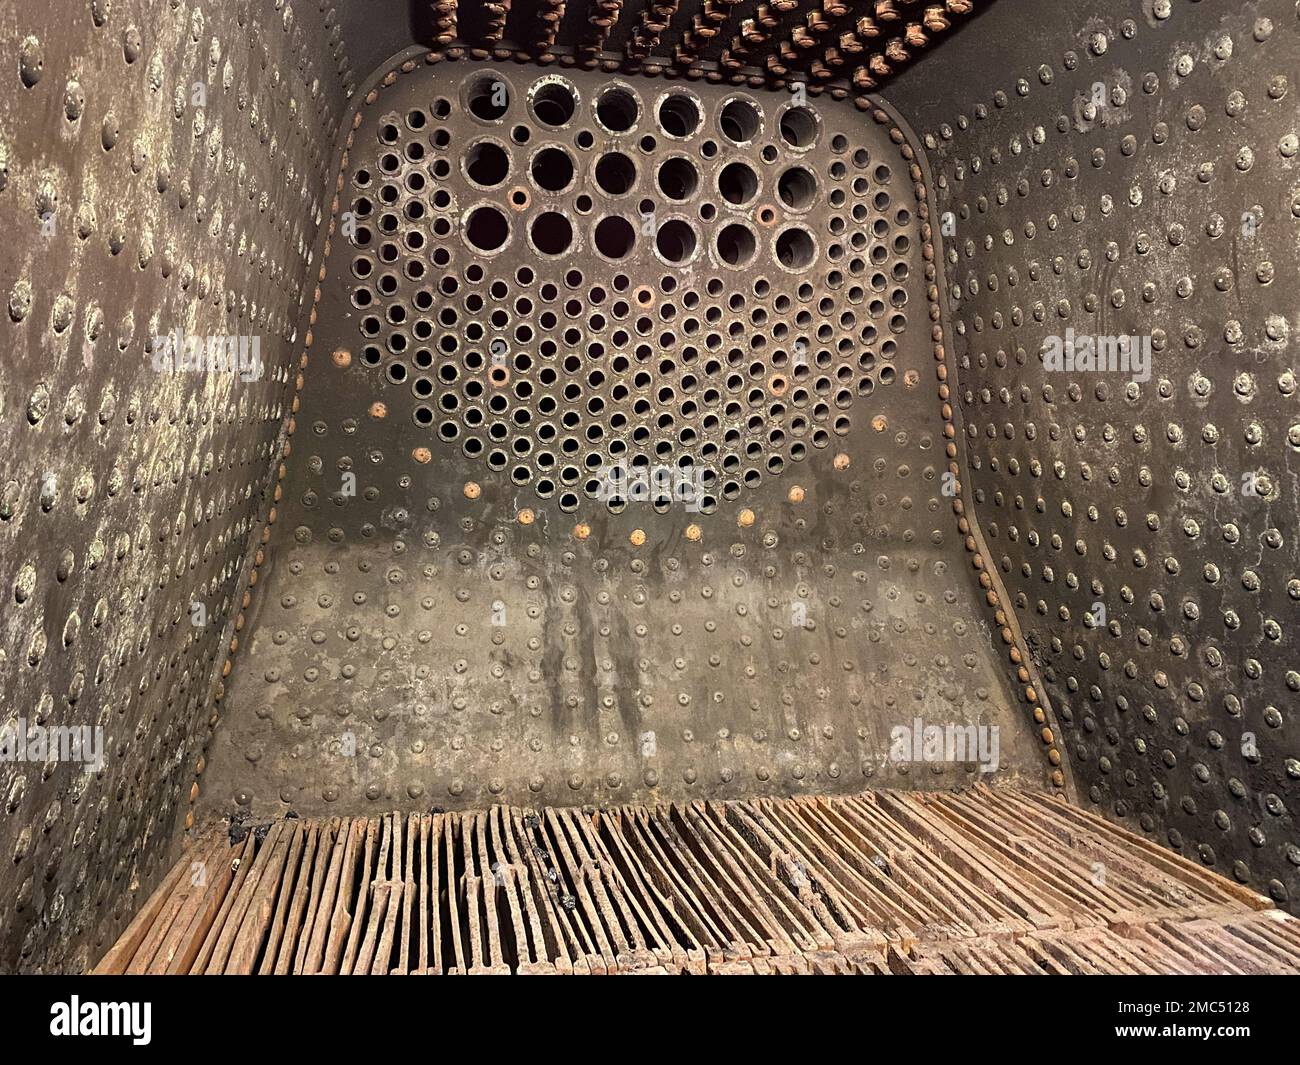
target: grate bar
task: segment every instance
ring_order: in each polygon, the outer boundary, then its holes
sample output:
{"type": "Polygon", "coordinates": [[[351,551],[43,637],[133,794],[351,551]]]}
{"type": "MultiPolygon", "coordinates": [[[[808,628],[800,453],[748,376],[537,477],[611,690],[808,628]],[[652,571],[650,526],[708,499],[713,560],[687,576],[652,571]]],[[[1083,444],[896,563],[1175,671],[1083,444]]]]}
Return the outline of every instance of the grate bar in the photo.
{"type": "Polygon", "coordinates": [[[484,811],[278,822],[201,835],[94,971],[102,973],[740,973],[1263,973],[1300,971],[1300,923],[1229,881],[1055,798],[984,786],[958,793],[879,792],[848,798],[818,797],[585,809],[494,807],[484,811]]]}

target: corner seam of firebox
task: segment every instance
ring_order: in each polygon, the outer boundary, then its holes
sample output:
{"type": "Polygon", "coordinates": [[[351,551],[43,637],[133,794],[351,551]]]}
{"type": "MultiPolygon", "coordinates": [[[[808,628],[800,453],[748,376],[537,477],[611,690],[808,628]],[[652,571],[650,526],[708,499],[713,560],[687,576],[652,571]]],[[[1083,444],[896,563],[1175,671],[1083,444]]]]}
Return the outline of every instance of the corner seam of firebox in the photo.
{"type": "Polygon", "coordinates": [[[1073,801],[1077,801],[1077,789],[1058,745],[1060,726],[1017,619],[1004,583],[988,559],[989,554],[968,484],[963,479],[959,460],[965,453],[960,405],[953,402],[957,380],[956,365],[948,359],[943,322],[952,318],[945,291],[941,234],[931,223],[929,189],[935,186],[923,144],[900,113],[884,99],[874,95],[858,99],[867,103],[873,120],[890,128],[890,137],[899,147],[900,154],[910,169],[921,227],[937,378],[953,497],[952,506],[969,555],[1001,640],[1006,646],[1016,684],[1033,720],[1048,763],[1050,784],[1073,801]]]}
{"type": "MultiPolygon", "coordinates": [[[[305,285],[295,321],[305,324],[293,390],[278,436],[275,456],[263,480],[262,499],[271,501],[264,517],[259,517],[249,535],[249,543],[257,546],[246,560],[237,584],[239,607],[222,637],[227,649],[221,665],[208,677],[205,688],[212,693],[209,723],[214,731],[220,722],[222,705],[239,646],[239,635],[246,627],[260,573],[268,557],[266,549],[279,514],[278,507],[282,497],[282,483],[287,473],[285,461],[291,454],[297,414],[314,337],[313,333],[341,201],[339,196],[363,106],[370,106],[378,96],[378,89],[393,84],[398,74],[414,70],[421,55],[432,64],[435,55],[422,46],[411,46],[382,63],[352,98],[353,102],[339,119],[337,138],[332,148],[335,178],[328,220],[318,223],[313,240],[319,264],[309,297],[305,285]]],[[[206,746],[195,760],[193,781],[187,795],[184,818],[177,813],[183,832],[191,834],[191,840],[226,818],[207,818],[199,824],[195,812],[201,792],[200,781],[206,766],[206,746]]],[[[178,846],[187,846],[183,837],[178,846]]]]}

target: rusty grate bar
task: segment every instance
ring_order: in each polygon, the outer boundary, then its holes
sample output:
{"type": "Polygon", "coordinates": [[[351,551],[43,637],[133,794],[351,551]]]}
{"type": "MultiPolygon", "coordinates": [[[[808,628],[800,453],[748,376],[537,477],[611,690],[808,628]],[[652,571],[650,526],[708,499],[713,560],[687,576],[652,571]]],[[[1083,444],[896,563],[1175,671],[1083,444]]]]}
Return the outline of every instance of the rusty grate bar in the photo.
{"type": "Polygon", "coordinates": [[[1300,921],[1271,908],[1268,900],[1052,796],[980,786],[960,793],[878,792],[847,798],[806,798],[620,807],[607,810],[492,808],[486,811],[317,820],[292,818],[257,827],[214,828],[198,839],[94,971],[101,973],[875,973],[1271,973],[1300,971],[1300,921]]]}

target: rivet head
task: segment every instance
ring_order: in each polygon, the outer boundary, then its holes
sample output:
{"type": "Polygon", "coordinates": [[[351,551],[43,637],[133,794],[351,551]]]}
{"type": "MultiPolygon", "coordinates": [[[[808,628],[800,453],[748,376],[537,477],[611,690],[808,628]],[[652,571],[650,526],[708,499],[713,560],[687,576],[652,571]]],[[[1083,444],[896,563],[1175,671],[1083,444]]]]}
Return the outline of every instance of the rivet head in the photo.
{"type": "Polygon", "coordinates": [[[482,491],[481,487],[478,483],[471,481],[464,484],[463,492],[466,498],[472,500],[478,499],[481,495],[482,491]]]}

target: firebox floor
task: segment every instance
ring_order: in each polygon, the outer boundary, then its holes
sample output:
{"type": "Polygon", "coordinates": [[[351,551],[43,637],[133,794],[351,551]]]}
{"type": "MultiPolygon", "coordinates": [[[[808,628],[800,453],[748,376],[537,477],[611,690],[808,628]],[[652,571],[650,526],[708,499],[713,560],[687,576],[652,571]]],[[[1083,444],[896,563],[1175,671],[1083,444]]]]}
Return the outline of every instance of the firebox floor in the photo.
{"type": "Polygon", "coordinates": [[[874,792],[861,795],[590,809],[493,807],[482,812],[226,823],[201,834],[95,971],[99,972],[198,974],[679,973],[1039,974],[1274,973],[1300,971],[1300,921],[1272,908],[1269,900],[1056,797],[1005,787],[981,786],[957,793],[874,792]]]}

